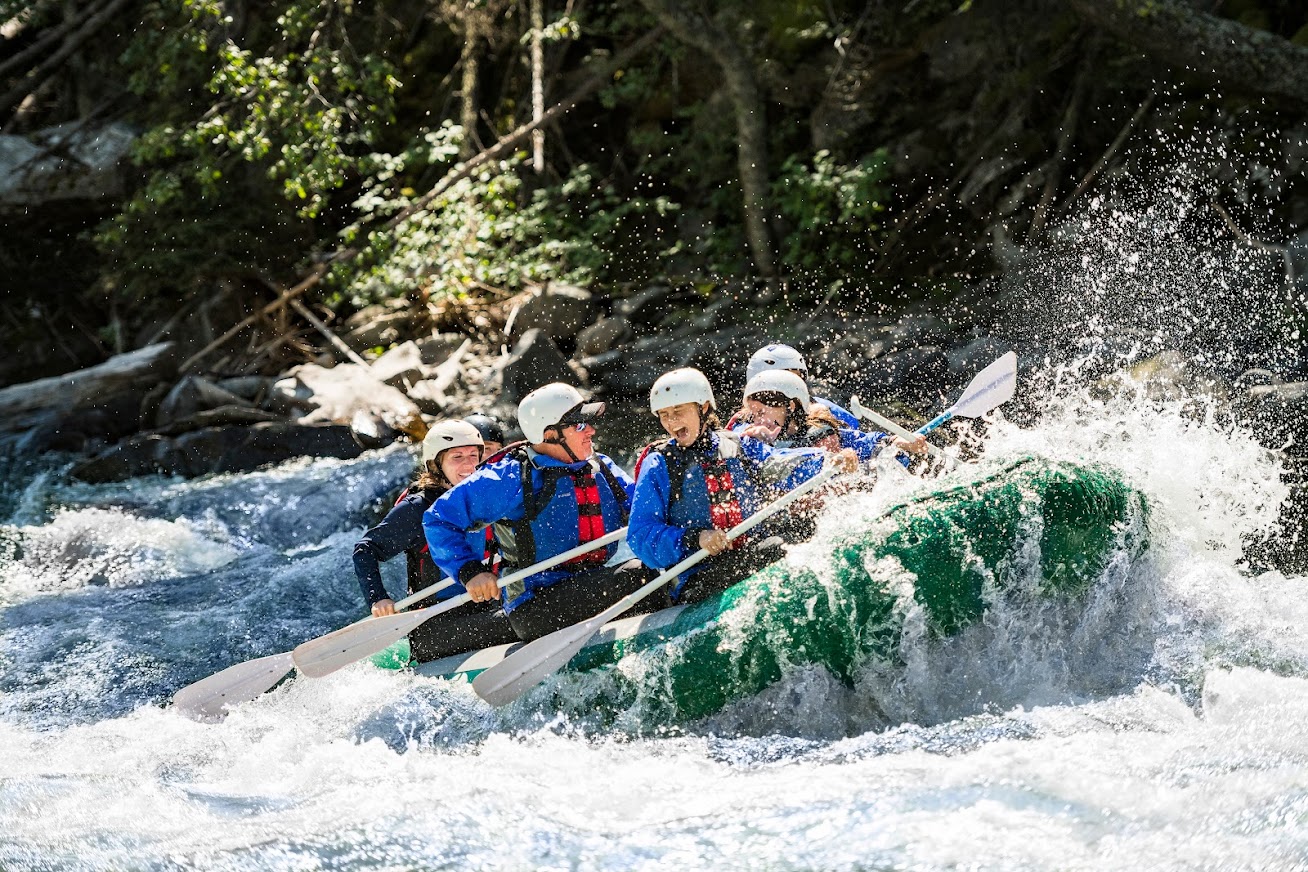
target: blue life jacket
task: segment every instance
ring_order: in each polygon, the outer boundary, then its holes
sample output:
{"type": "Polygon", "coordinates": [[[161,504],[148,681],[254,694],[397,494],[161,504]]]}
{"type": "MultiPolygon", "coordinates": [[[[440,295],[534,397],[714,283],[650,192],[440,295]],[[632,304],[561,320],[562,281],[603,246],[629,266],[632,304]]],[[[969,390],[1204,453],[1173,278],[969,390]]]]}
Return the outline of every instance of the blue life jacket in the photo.
{"type": "MultiPolygon", "coordinates": [[[[467,545],[466,534],[493,525],[505,572],[526,567],[575,547],[580,543],[580,522],[573,475],[591,473],[595,479],[605,531],[617,530],[626,524],[635,483],[610,458],[598,453],[590,460],[579,463],[565,463],[518,445],[497,460],[493,459],[435,501],[423,516],[423,527],[433,560],[444,572],[462,582],[487,569],[481,555],[467,545]]],[[[502,596],[507,612],[533,597],[535,591],[571,577],[579,569],[595,563],[573,565],[563,564],[505,587],[502,596]]],[[[602,550],[606,560],[616,552],[615,543],[602,550]]]]}
{"type": "MultiPolygon", "coordinates": [[[[641,461],[626,541],[645,565],[660,569],[669,568],[698,549],[697,533],[713,529],[707,485],[702,464],[721,458],[731,473],[734,492],[744,518],[748,518],[768,502],[818,473],[823,466],[823,452],[816,449],[777,450],[758,440],[725,431],[710,432],[705,441],[683,449],[672,439],[656,444],[641,461]]],[[[688,580],[703,566],[698,564],[679,576],[671,592],[675,602],[688,580]]]]}

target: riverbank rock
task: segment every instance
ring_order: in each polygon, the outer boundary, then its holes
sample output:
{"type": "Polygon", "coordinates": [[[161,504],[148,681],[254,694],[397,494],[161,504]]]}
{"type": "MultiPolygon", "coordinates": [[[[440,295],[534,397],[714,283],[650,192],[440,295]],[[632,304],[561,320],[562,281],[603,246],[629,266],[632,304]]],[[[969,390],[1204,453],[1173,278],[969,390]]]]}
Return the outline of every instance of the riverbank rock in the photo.
{"type": "Polygon", "coordinates": [[[386,429],[407,434],[418,442],[425,436],[427,426],[417,405],[399,390],[376,379],[369,370],[356,364],[340,364],[330,369],[314,364],[304,364],[291,369],[285,377],[274,384],[273,391],[276,398],[287,407],[311,410],[301,418],[301,423],[333,423],[350,425],[368,440],[383,439],[386,429]]]}
{"type": "Polygon", "coordinates": [[[250,471],[301,456],[354,458],[365,449],[348,426],[283,422],[262,422],[247,426],[215,426],[192,431],[176,437],[155,433],[136,435],[75,466],[70,473],[73,478],[92,483],[110,482],[150,474],[191,477],[207,474],[250,471]]]}

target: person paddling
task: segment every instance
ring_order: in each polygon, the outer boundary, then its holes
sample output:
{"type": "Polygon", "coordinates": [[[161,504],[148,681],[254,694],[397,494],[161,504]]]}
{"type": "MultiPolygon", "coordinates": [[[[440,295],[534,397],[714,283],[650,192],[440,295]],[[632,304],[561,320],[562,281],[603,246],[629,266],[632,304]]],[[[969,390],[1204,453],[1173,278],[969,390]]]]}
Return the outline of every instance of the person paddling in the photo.
{"type": "MultiPolygon", "coordinates": [[[[779,370],[791,372],[802,379],[807,389],[809,373],[805,359],[796,349],[789,345],[777,343],[762,347],[752,355],[746,366],[746,383],[762,372],[779,370]]],[[[856,430],[860,429],[860,421],[854,414],[828,399],[822,397],[812,396],[811,401],[813,405],[826,408],[841,426],[856,430]]],[[[739,430],[735,416],[728,423],[728,429],[739,430]]]]}
{"type": "MultiPolygon", "coordinates": [[[[784,556],[782,540],[768,534],[766,523],[751,536],[728,542],[724,532],[749,517],[779,493],[791,489],[820,472],[827,455],[814,449],[782,451],[748,436],[740,436],[720,428],[712,386],[699,370],[684,367],[661,375],[651,388],[650,407],[670,439],[652,444],[641,459],[628,535],[629,546],[644,563],[660,569],[671,567],[701,547],[712,555],[679,577],[669,593],[674,604],[701,601],[784,556]]],[[[829,457],[848,471],[857,467],[857,457],[849,450],[829,457]]]]}
{"type": "MultiPolygon", "coordinates": [[[[367,531],[354,548],[353,557],[356,575],[373,617],[395,614],[394,603],[383,584],[380,564],[404,552],[407,559],[408,593],[414,593],[443,580],[429,554],[422,524],[423,514],[442,493],[465,479],[475,470],[483,455],[483,438],[474,426],[463,421],[443,421],[430,428],[422,448],[422,467],[418,476],[380,523],[367,531]]],[[[517,638],[498,603],[491,601],[457,609],[424,623],[409,635],[410,651],[415,660],[424,662],[466,651],[512,642],[517,638]]],[[[491,544],[483,531],[469,537],[468,547],[485,551],[491,544]]],[[[464,593],[463,586],[455,584],[433,595],[439,601],[464,593]]]]}
{"type": "MultiPolygon", "coordinates": [[[[468,545],[468,535],[493,524],[504,561],[504,572],[528,566],[625,526],[635,483],[613,460],[594,451],[595,422],[603,412],[604,404],[589,402],[571,385],[556,382],[530,392],[518,406],[518,421],[528,443],[513,445],[434,502],[422,520],[433,559],[446,572],[462,581],[473,600],[488,601],[499,595],[496,576],[479,552],[468,545]]],[[[587,618],[642,586],[652,575],[634,558],[614,567],[605,565],[617,549],[611,544],[504,588],[502,596],[508,620],[520,638],[526,642],[587,618]]]]}
{"type": "MultiPolygon", "coordinates": [[[[734,417],[743,427],[738,432],[780,447],[818,447],[833,451],[852,449],[861,461],[868,461],[880,450],[888,445],[907,454],[922,455],[928,451],[925,437],[916,433],[912,439],[878,432],[865,432],[844,426],[828,408],[812,400],[804,381],[794,373],[784,370],[765,370],[754,375],[746,385],[742,408],[734,417]]],[[[901,454],[901,461],[907,465],[908,457],[901,454]]]]}

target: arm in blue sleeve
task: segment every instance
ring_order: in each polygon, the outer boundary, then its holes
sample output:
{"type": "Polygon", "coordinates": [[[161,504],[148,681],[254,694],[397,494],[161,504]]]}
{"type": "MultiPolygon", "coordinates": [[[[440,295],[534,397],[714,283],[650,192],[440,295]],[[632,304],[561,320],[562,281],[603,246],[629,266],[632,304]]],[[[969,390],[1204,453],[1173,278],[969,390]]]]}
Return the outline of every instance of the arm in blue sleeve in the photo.
{"type": "MultiPolygon", "coordinates": [[[[842,448],[850,448],[855,451],[860,461],[867,461],[871,459],[881,450],[892,450],[891,445],[893,438],[886,433],[871,431],[865,433],[861,431],[842,428],[839,433],[842,448]]],[[[906,468],[911,464],[911,459],[907,454],[902,452],[897,455],[896,459],[906,468]]]]}
{"type": "Polygon", "coordinates": [[[685,557],[687,552],[682,541],[687,530],[667,523],[671,487],[666,463],[662,455],[651,452],[642,465],[640,477],[636,484],[627,537],[628,543],[636,555],[648,566],[660,569],[670,567],[685,557]]]}
{"type": "Polygon", "coordinates": [[[741,437],[740,442],[744,455],[760,464],[764,482],[777,493],[791,490],[819,473],[824,465],[826,452],[820,449],[778,449],[750,437],[741,437]]]}
{"type": "Polygon", "coordinates": [[[368,530],[354,548],[353,561],[356,575],[368,606],[390,597],[385,588],[381,577],[380,564],[412,548],[420,546],[423,541],[423,499],[417,495],[405,498],[389,512],[380,523],[368,530]]]}
{"type": "Polygon", "coordinates": [[[516,463],[498,463],[490,467],[484,467],[437,499],[423,516],[422,523],[432,559],[445,575],[461,582],[468,580],[459,573],[467,564],[483,564],[484,553],[474,553],[468,542],[467,532],[507,518],[514,509],[522,506],[521,486],[516,463]]]}

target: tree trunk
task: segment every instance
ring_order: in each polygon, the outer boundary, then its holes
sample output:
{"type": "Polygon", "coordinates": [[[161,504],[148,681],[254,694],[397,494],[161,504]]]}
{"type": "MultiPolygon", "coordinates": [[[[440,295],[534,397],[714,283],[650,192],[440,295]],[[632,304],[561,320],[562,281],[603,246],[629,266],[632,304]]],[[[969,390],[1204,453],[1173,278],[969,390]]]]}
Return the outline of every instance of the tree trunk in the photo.
{"type": "Polygon", "coordinates": [[[1300,103],[1308,102],[1308,50],[1272,33],[1248,27],[1237,22],[1208,14],[1174,0],[1069,0],[1068,6],[1085,21],[1110,33],[1122,41],[1170,64],[1208,76],[1251,93],[1287,97],[1300,103]]]}
{"type": "Polygon", "coordinates": [[[678,39],[710,56],[722,68],[726,86],[734,107],[738,136],[738,163],[742,194],[745,230],[755,267],[762,278],[771,279],[776,275],[772,243],[767,222],[769,187],[765,106],[756,82],[753,64],[737,41],[716,21],[705,15],[687,10],[674,0],[640,0],[646,9],[678,39]]]}
{"type": "Polygon", "coordinates": [[[531,0],[530,18],[531,38],[532,118],[533,123],[538,125],[531,135],[532,145],[532,164],[536,173],[542,173],[545,168],[544,146],[545,142],[545,132],[539,125],[544,114],[543,47],[543,31],[544,25],[543,0],[531,0]]]}
{"type": "Polygon", "coordinates": [[[478,27],[472,22],[471,17],[474,13],[469,13],[469,19],[465,21],[465,36],[460,59],[462,72],[460,96],[460,120],[464,135],[460,151],[460,158],[465,159],[476,153],[478,146],[476,131],[479,113],[479,97],[478,88],[479,72],[478,27]]]}

